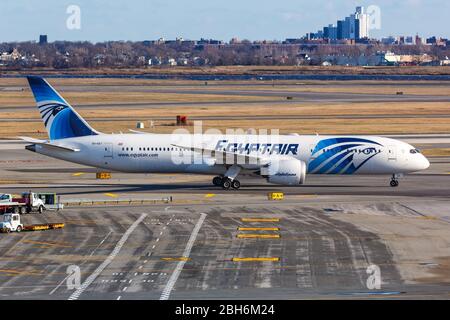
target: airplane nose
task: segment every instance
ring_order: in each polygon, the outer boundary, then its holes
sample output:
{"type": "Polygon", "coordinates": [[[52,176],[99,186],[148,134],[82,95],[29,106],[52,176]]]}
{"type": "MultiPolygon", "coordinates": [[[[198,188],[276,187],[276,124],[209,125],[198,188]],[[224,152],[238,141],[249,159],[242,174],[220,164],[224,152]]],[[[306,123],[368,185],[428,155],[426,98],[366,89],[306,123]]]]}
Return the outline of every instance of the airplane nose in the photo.
{"type": "Polygon", "coordinates": [[[430,163],[428,159],[424,156],[422,154],[422,159],[420,161],[420,170],[425,170],[429,168],[430,167],[430,163]]]}

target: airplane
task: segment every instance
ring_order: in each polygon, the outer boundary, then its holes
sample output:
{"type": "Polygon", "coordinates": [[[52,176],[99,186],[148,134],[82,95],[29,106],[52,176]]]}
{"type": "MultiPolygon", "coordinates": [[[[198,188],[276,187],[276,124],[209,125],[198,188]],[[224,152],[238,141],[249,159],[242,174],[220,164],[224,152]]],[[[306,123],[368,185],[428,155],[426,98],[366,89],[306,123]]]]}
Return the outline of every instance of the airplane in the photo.
{"type": "Polygon", "coordinates": [[[259,176],[265,179],[270,183],[280,185],[301,185],[305,183],[307,174],[334,175],[391,175],[390,186],[396,188],[399,184],[398,178],[406,174],[427,169],[431,165],[426,157],[416,148],[407,143],[385,137],[363,136],[279,135],[234,134],[203,134],[199,136],[188,133],[161,134],[140,132],[113,134],[102,133],[92,128],[58,92],[43,77],[27,76],[28,81],[36,101],[37,106],[48,133],[48,140],[41,140],[25,137],[20,137],[31,144],[24,147],[28,150],[51,157],[75,163],[119,172],[140,173],[180,173],[213,175],[213,185],[227,189],[239,189],[241,185],[237,178],[244,175],[259,176]]]}

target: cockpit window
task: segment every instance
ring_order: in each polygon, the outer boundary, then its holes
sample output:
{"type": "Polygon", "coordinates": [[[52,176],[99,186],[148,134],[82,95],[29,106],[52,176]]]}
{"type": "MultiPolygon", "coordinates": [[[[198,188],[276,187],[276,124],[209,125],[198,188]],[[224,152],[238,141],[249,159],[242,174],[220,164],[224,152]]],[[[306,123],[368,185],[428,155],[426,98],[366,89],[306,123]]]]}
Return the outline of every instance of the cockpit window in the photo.
{"type": "Polygon", "coordinates": [[[410,152],[412,154],[416,154],[421,153],[419,149],[411,149],[410,152]]]}

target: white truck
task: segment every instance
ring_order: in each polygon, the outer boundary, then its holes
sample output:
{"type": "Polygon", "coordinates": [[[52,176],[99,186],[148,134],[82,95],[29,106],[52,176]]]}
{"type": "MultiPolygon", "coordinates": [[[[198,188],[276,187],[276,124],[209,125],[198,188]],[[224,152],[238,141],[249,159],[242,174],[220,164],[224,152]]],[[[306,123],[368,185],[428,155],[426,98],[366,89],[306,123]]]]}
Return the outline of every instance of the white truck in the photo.
{"type": "Polygon", "coordinates": [[[21,218],[20,214],[16,213],[9,213],[3,215],[3,219],[0,223],[0,233],[20,232],[23,231],[39,231],[53,229],[61,229],[65,227],[65,223],[49,223],[39,224],[25,225],[21,223],[21,218]]]}
{"type": "Polygon", "coordinates": [[[15,213],[16,214],[4,214],[3,216],[3,220],[0,224],[0,231],[5,233],[16,232],[20,232],[22,231],[24,227],[20,220],[20,215],[15,213]]]}
{"type": "Polygon", "coordinates": [[[39,194],[32,192],[26,192],[21,194],[21,198],[15,198],[10,194],[4,194],[0,195],[0,213],[18,213],[22,214],[26,212],[27,213],[36,212],[43,213],[43,211],[47,209],[43,200],[39,196],[39,194]]]}

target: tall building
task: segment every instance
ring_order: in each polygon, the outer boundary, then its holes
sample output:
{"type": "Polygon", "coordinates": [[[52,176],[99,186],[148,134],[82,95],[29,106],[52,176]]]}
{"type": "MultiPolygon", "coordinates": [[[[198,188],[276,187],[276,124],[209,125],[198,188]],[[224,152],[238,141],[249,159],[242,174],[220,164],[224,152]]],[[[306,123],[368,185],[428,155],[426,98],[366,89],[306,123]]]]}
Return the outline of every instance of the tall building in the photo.
{"type": "Polygon", "coordinates": [[[356,17],[359,21],[359,28],[358,26],[359,33],[359,37],[357,38],[369,38],[369,18],[368,14],[365,13],[364,8],[365,7],[358,6],[360,7],[356,7],[356,17]]]}
{"type": "Polygon", "coordinates": [[[366,38],[369,38],[369,15],[365,11],[363,6],[357,6],[355,12],[342,20],[338,20],[336,26],[332,25],[325,26],[320,32],[314,34],[315,39],[343,40],[358,40],[366,38]]]}
{"type": "Polygon", "coordinates": [[[329,28],[329,39],[332,40],[337,40],[337,27],[331,24],[330,24],[328,28],[329,28]]]}
{"type": "Polygon", "coordinates": [[[40,45],[45,44],[47,44],[47,35],[40,35],[39,39],[39,43],[40,45]]]}
{"type": "Polygon", "coordinates": [[[355,14],[353,14],[349,16],[349,27],[350,27],[349,31],[349,35],[348,39],[356,39],[356,18],[355,14]]]}
{"type": "Polygon", "coordinates": [[[343,22],[343,39],[350,39],[350,18],[348,17],[347,16],[343,22]]]}
{"type": "Polygon", "coordinates": [[[337,23],[337,39],[340,40],[344,39],[343,36],[343,29],[344,21],[340,20],[338,20],[337,23]]]}
{"type": "Polygon", "coordinates": [[[323,37],[324,39],[335,40],[337,39],[337,27],[333,26],[335,25],[330,24],[328,27],[324,27],[323,30],[323,37]]]}

